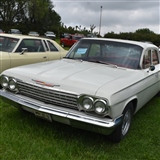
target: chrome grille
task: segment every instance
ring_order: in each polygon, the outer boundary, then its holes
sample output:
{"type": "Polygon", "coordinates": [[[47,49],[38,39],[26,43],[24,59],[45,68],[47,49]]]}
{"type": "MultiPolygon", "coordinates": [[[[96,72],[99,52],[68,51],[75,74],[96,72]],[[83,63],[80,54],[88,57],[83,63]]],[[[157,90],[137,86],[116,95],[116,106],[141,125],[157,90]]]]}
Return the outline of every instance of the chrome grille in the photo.
{"type": "Polygon", "coordinates": [[[20,81],[17,81],[18,89],[19,87],[20,94],[34,99],[41,101],[45,103],[59,105],[59,106],[63,106],[71,108],[73,108],[77,109],[77,95],[60,91],[53,90],[45,88],[44,88],[34,85],[20,81]]]}

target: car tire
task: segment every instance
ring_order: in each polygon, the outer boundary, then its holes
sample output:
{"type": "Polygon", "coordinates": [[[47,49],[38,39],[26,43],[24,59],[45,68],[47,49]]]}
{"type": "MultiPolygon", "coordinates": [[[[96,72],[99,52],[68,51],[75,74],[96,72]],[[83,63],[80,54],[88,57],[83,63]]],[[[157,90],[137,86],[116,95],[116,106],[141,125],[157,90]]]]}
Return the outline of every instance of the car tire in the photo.
{"type": "Polygon", "coordinates": [[[126,136],[130,128],[133,116],[133,111],[134,111],[133,107],[133,103],[129,103],[124,110],[122,114],[123,114],[123,118],[122,122],[109,136],[109,140],[113,142],[118,143],[126,136]]]}
{"type": "Polygon", "coordinates": [[[160,90],[157,94],[157,97],[160,97],[160,90]]]}

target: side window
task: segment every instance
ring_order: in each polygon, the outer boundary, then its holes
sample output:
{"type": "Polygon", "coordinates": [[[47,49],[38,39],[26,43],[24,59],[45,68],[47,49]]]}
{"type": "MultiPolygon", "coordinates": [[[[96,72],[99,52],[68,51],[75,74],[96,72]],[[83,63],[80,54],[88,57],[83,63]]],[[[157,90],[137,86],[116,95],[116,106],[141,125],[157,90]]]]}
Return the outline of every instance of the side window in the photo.
{"type": "Polygon", "coordinates": [[[154,50],[150,50],[146,52],[143,58],[143,69],[148,68],[152,65],[154,65],[159,64],[158,53],[157,51],[153,49],[154,50]]]}
{"type": "Polygon", "coordinates": [[[22,48],[26,48],[26,45],[23,39],[20,44],[16,50],[15,52],[22,52],[22,48]]]}
{"type": "Polygon", "coordinates": [[[50,49],[50,51],[58,51],[58,50],[54,45],[54,44],[49,41],[47,41],[50,49]]]}
{"type": "Polygon", "coordinates": [[[160,64],[159,63],[158,54],[156,50],[152,50],[152,65],[160,64]]]}
{"type": "Polygon", "coordinates": [[[30,52],[44,52],[45,51],[41,40],[39,39],[23,39],[20,44],[16,51],[17,52],[21,52],[22,50],[22,48],[27,48],[27,51],[30,52]]]}
{"type": "Polygon", "coordinates": [[[146,53],[144,54],[143,61],[143,67],[142,65],[143,69],[149,68],[151,64],[151,50],[150,50],[146,51],[146,53]]]}
{"type": "MultiPolygon", "coordinates": [[[[32,50],[31,51],[32,52],[45,52],[43,45],[41,40],[34,40],[33,45],[33,50],[32,50]]],[[[32,48],[31,46],[31,50],[32,48]]],[[[30,49],[29,51],[30,53],[30,49]]]]}

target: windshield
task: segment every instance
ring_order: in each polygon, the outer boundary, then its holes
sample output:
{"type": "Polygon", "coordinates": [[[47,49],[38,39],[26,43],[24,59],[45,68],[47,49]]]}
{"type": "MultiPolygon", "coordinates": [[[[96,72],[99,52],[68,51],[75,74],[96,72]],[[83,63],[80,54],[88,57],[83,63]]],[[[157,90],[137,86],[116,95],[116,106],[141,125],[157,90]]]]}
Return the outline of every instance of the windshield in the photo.
{"type": "Polygon", "coordinates": [[[0,51],[8,52],[12,52],[19,40],[20,39],[6,37],[0,36],[0,51]]]}
{"type": "Polygon", "coordinates": [[[74,59],[78,59],[86,61],[94,62],[99,63],[110,64],[115,65],[121,67],[136,69],[138,69],[141,55],[143,48],[137,45],[126,43],[112,41],[104,40],[100,40],[82,39],[74,45],[69,52],[66,57],[67,58],[74,59]]]}

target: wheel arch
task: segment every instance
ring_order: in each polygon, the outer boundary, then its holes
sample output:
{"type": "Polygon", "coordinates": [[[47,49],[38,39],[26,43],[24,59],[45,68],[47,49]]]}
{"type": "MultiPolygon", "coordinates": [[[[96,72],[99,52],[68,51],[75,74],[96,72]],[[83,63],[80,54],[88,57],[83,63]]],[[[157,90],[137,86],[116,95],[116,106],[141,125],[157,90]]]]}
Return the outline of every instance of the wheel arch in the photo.
{"type": "Polygon", "coordinates": [[[133,97],[133,98],[127,101],[123,110],[127,107],[125,106],[128,106],[129,103],[132,103],[133,105],[133,113],[135,113],[137,108],[138,99],[135,97],[133,97]]]}

